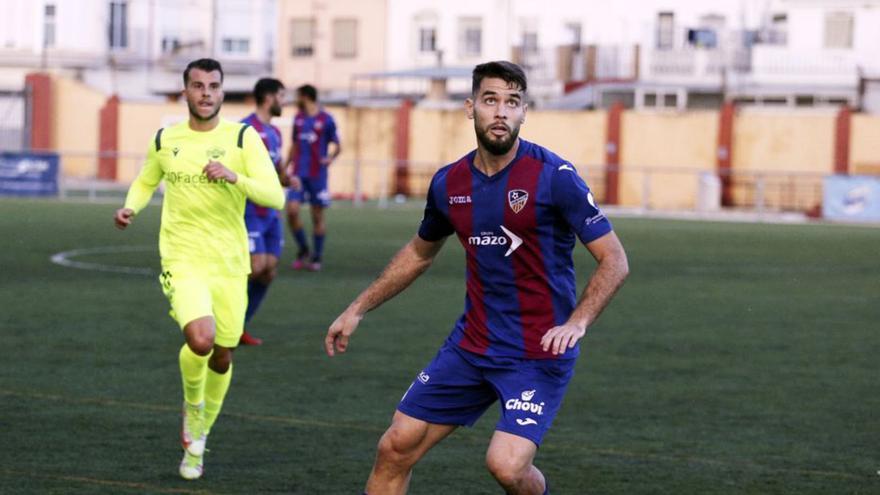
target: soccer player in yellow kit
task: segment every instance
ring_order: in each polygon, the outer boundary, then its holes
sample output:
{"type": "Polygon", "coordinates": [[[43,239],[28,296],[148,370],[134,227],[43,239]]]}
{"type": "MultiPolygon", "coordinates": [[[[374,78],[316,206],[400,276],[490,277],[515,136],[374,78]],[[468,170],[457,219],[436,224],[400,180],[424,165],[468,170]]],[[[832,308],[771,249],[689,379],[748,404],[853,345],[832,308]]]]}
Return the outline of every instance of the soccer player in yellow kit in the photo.
{"type": "Polygon", "coordinates": [[[232,351],[238,344],[242,332],[247,302],[247,278],[250,268],[247,232],[244,221],[245,199],[273,209],[283,209],[285,197],[272,161],[258,133],[248,125],[222,119],[218,116],[223,100],[223,72],[220,63],[211,59],[200,59],[190,63],[184,71],[184,94],[189,110],[189,120],[159,130],[150,145],[146,162],[130,188],[124,206],[115,213],[116,227],[125,229],[140,210],[146,206],[161,180],[166,182],[159,241],[162,270],[159,280],[171,306],[171,314],[180,326],[186,341],[179,354],[184,396],[181,438],[185,454],[178,470],[184,479],[196,479],[202,476],[206,439],[220,411],[232,374],[232,351]]]}

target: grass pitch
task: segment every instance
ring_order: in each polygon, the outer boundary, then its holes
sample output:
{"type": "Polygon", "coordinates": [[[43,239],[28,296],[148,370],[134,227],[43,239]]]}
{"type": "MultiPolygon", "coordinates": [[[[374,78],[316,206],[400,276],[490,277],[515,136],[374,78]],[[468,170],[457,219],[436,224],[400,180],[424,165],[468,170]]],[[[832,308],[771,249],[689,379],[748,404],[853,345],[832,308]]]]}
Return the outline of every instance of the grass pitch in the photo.
{"type": "MultiPolygon", "coordinates": [[[[159,208],[151,205],[124,234],[111,227],[114,206],[0,199],[0,322],[5,350],[0,368],[0,493],[238,493],[357,494],[362,490],[378,439],[404,390],[441,344],[461,310],[464,291],[463,251],[452,238],[431,270],[404,293],[363,320],[347,355],[330,360],[320,348],[327,326],[417,228],[421,213],[416,206],[382,211],[337,205],[330,212],[325,271],[318,274],[294,272],[284,267],[250,329],[267,344],[238,351],[232,389],[210,440],[204,480],[186,483],[177,476],[180,391],[177,354],[182,341],[155,277],[67,268],[50,263],[52,254],[80,248],[124,247],[135,250],[78,255],[75,261],[158,270],[157,239],[159,208]]],[[[536,461],[551,481],[554,494],[599,494],[880,493],[880,269],[880,229],[827,226],[781,226],[617,219],[615,226],[629,253],[632,275],[623,290],[589,334],[565,403],[536,461]]],[[[499,411],[495,405],[473,429],[461,429],[427,456],[414,472],[411,494],[495,494],[501,492],[483,467],[483,454],[499,411]]],[[[580,287],[594,264],[585,249],[576,250],[580,287]]]]}

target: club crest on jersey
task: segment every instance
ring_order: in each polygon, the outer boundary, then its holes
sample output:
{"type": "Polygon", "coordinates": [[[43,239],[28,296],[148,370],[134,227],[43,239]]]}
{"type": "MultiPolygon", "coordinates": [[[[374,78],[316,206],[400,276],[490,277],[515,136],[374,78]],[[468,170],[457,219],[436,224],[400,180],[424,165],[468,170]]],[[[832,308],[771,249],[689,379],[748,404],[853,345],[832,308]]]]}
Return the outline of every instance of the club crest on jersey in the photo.
{"type": "Polygon", "coordinates": [[[528,192],[521,189],[516,189],[508,192],[508,201],[510,207],[514,213],[518,213],[524,208],[527,203],[529,197],[528,192]]]}
{"type": "Polygon", "coordinates": [[[217,147],[212,147],[206,150],[206,154],[209,158],[213,160],[217,160],[221,158],[225,155],[225,150],[221,148],[217,147]]]}

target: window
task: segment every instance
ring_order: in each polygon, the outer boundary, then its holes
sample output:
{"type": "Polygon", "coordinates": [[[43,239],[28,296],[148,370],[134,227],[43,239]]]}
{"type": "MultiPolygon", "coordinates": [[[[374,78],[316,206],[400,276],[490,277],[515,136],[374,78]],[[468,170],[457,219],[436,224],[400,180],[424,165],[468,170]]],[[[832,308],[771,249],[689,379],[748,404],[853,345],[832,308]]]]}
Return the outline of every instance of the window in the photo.
{"type": "Polygon", "coordinates": [[[656,38],[656,48],[662,50],[668,50],[674,48],[675,39],[674,38],[675,32],[674,13],[670,12],[660,12],[658,14],[656,38]]]}
{"type": "Polygon", "coordinates": [[[223,38],[221,42],[222,51],[226,53],[237,54],[248,54],[250,50],[250,46],[249,39],[245,38],[223,38]]]}
{"type": "Polygon", "coordinates": [[[787,43],[788,21],[786,13],[777,13],[772,15],[771,22],[771,28],[767,34],[766,44],[785,46],[787,43]]]}
{"type": "Polygon", "coordinates": [[[825,18],[825,30],[824,37],[825,47],[833,49],[848,48],[852,48],[853,40],[853,14],[848,12],[829,12],[825,18]]]}
{"type": "Polygon", "coordinates": [[[181,43],[179,39],[175,36],[164,36],[161,41],[161,49],[162,53],[174,53],[178,52],[181,48],[181,43]]]}
{"type": "Polygon", "coordinates": [[[291,55],[294,57],[309,57],[313,55],[314,51],[314,20],[310,19],[301,18],[291,20],[291,55]]]}
{"type": "Polygon", "coordinates": [[[56,8],[55,4],[46,4],[44,7],[44,22],[43,45],[45,47],[52,47],[55,45],[56,23],[56,8]]]}
{"type": "Polygon", "coordinates": [[[423,27],[419,28],[419,52],[432,52],[436,51],[436,39],[437,35],[435,27],[431,26],[432,27],[423,27]]]}
{"type": "Polygon", "coordinates": [[[110,19],[108,33],[108,41],[110,49],[123,49],[128,46],[127,11],[127,0],[110,1],[110,19]]]}
{"type": "Polygon", "coordinates": [[[688,43],[692,46],[700,48],[716,48],[718,43],[716,32],[714,30],[706,28],[702,28],[698,29],[687,29],[687,37],[688,43]]]}
{"type": "Polygon", "coordinates": [[[481,56],[482,50],[482,22],[481,18],[475,17],[463,17],[459,19],[458,48],[459,56],[464,57],[477,57],[481,56]]]}
{"type": "Polygon", "coordinates": [[[357,20],[353,19],[338,19],[333,21],[333,48],[334,56],[338,58],[352,58],[357,56],[357,20]]]}
{"type": "Polygon", "coordinates": [[[415,14],[413,18],[413,32],[415,45],[417,54],[429,54],[438,51],[438,31],[439,15],[434,11],[429,9],[421,11],[415,14]]]}

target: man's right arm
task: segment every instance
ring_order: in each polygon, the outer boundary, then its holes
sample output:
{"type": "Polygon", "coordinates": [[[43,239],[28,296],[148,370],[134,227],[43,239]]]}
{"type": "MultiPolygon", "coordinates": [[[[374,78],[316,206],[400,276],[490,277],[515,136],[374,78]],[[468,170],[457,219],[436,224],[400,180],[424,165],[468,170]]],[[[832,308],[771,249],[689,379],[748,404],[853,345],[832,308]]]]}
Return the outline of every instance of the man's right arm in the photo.
{"type": "Polygon", "coordinates": [[[163,173],[158,158],[158,154],[154,143],[151,143],[145,163],[137,177],[132,183],[127,194],[125,202],[123,207],[116,211],[114,220],[117,228],[124,229],[131,223],[132,218],[148,204],[151,199],[163,176],[163,173]]]}
{"type": "Polygon", "coordinates": [[[349,338],[365,314],[397,295],[429,268],[444,243],[445,238],[435,241],[426,241],[417,234],[395,255],[377,279],[355,299],[341,315],[331,325],[325,339],[325,350],[329,356],[333,356],[336,351],[345,353],[349,338]]]}

